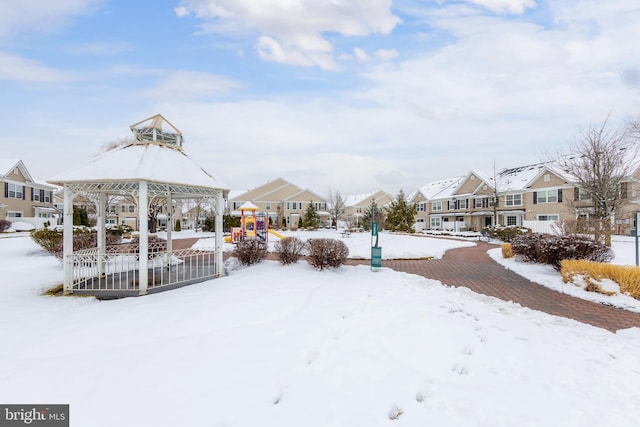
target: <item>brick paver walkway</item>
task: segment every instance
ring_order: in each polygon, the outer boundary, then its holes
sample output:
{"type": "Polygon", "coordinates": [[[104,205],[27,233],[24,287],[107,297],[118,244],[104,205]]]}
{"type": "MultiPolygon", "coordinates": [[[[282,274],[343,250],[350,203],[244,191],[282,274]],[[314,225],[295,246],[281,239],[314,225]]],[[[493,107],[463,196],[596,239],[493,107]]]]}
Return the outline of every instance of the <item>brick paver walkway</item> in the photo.
{"type": "MultiPolygon", "coordinates": [[[[383,266],[395,270],[419,275],[428,278],[438,280],[445,284],[458,287],[466,287],[476,292],[508,301],[512,301],[528,308],[563,317],[569,318],[614,332],[619,329],[634,327],[640,327],[640,314],[580,299],[552,290],[528,280],[512,271],[505,268],[489,257],[487,251],[496,246],[477,241],[477,246],[448,250],[442,259],[422,260],[383,260],[383,266]]],[[[197,239],[174,240],[173,249],[191,246],[197,239]]],[[[370,260],[349,260],[348,265],[369,264],[370,260]]]]}

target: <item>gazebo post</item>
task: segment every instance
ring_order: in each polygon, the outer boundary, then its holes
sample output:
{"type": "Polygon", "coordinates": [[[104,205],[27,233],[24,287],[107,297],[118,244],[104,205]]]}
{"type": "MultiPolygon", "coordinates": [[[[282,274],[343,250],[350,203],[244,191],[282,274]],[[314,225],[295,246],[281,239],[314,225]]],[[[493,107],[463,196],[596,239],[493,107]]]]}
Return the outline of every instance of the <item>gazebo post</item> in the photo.
{"type": "Polygon", "coordinates": [[[215,273],[216,277],[223,277],[223,216],[222,212],[224,208],[223,191],[219,189],[216,193],[216,204],[215,227],[215,273]]]}
{"type": "Polygon", "coordinates": [[[172,255],[172,241],[173,219],[172,195],[170,191],[167,194],[166,202],[167,208],[167,244],[168,260],[170,260],[172,255]]]}
{"type": "Polygon", "coordinates": [[[63,257],[64,277],[63,290],[65,294],[69,294],[73,293],[73,203],[74,195],[69,184],[64,185],[63,230],[63,257]]]}
{"type": "Polygon", "coordinates": [[[105,273],[106,236],[106,217],[105,213],[106,207],[105,205],[106,201],[106,195],[104,191],[100,191],[98,198],[97,223],[97,241],[98,257],[97,261],[98,267],[98,275],[102,277],[105,273]]]}
{"type": "Polygon", "coordinates": [[[148,229],[148,217],[149,213],[148,200],[148,185],[147,181],[141,180],[139,183],[138,203],[139,209],[139,265],[139,295],[146,295],[148,286],[148,229]]]}

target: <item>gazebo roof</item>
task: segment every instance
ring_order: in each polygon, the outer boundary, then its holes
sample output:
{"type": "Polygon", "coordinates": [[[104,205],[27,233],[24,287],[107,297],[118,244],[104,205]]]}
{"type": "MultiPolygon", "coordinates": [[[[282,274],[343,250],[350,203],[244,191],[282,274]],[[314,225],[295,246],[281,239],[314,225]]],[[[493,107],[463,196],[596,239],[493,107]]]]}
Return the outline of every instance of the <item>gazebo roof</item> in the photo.
{"type": "MultiPolygon", "coordinates": [[[[145,181],[183,186],[208,188],[228,191],[229,187],[225,183],[211,175],[195,162],[182,148],[181,134],[177,131],[170,134],[180,136],[176,145],[176,137],[168,143],[164,137],[165,132],[146,132],[142,134],[135,125],[131,127],[136,138],[132,142],[108,151],[78,166],[51,178],[48,182],[57,185],[62,185],[66,183],[145,181]]],[[[145,120],[157,124],[163,119],[161,115],[157,115],[145,120]]]]}

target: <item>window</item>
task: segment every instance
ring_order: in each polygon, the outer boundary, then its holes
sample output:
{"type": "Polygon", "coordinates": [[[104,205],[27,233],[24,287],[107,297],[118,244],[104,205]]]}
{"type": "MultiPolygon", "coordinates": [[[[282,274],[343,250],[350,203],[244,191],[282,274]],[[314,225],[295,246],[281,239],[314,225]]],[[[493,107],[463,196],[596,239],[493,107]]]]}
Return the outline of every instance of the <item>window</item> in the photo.
{"type": "Polygon", "coordinates": [[[135,205],[129,205],[128,209],[129,211],[129,213],[134,213],[135,211],[135,205]]]}
{"type": "Polygon", "coordinates": [[[468,199],[461,199],[457,200],[457,209],[467,209],[468,207],[468,199]]]}
{"type": "Polygon", "coordinates": [[[32,189],[32,193],[33,197],[32,200],[35,201],[39,202],[40,200],[40,190],[34,188],[32,189]]]}
{"type": "Polygon", "coordinates": [[[9,198],[18,199],[24,199],[24,186],[16,184],[8,183],[7,190],[7,195],[5,195],[9,198]]]}
{"type": "Polygon", "coordinates": [[[559,215],[555,214],[550,214],[546,215],[538,215],[537,218],[538,221],[558,221],[559,219],[559,215]]]}
{"type": "Polygon", "coordinates": [[[507,226],[516,226],[517,224],[517,217],[515,216],[507,216],[506,218],[507,226]]]}
{"type": "Polygon", "coordinates": [[[417,210],[418,212],[422,212],[426,211],[426,203],[422,202],[421,202],[417,204],[417,210]]]}
{"type": "Polygon", "coordinates": [[[534,193],[534,203],[542,204],[543,203],[557,203],[559,200],[559,196],[562,193],[557,189],[552,190],[548,190],[538,191],[534,193]]]}
{"type": "Polygon", "coordinates": [[[522,194],[514,194],[510,195],[506,195],[505,198],[505,202],[506,206],[518,206],[522,205],[522,194]]]}
{"type": "Polygon", "coordinates": [[[442,201],[434,201],[436,202],[432,202],[432,211],[442,211],[442,201]]]}
{"type": "Polygon", "coordinates": [[[430,220],[430,228],[433,229],[440,229],[441,227],[441,218],[439,217],[432,217],[430,220]]]}
{"type": "Polygon", "coordinates": [[[39,218],[51,218],[51,213],[39,212],[38,215],[39,218]]]}
{"type": "Polygon", "coordinates": [[[51,203],[51,192],[49,191],[45,191],[44,194],[44,202],[47,203],[51,203]]]}
{"type": "Polygon", "coordinates": [[[476,198],[474,204],[475,208],[481,208],[486,205],[486,201],[485,203],[486,198],[476,198]]]}
{"type": "Polygon", "coordinates": [[[549,182],[551,177],[550,176],[549,174],[545,174],[543,178],[544,183],[545,182],[549,182]]]}
{"type": "Polygon", "coordinates": [[[115,214],[117,212],[117,208],[116,205],[112,204],[109,204],[107,208],[107,213],[110,214],[115,214]]]}
{"type": "Polygon", "coordinates": [[[271,204],[270,202],[266,202],[266,210],[271,210],[271,204]]]}
{"type": "Polygon", "coordinates": [[[124,213],[126,212],[126,205],[122,204],[124,205],[121,205],[121,212],[124,213]]]}
{"type": "Polygon", "coordinates": [[[9,211],[6,215],[7,218],[19,218],[23,216],[22,213],[23,212],[9,211]]]}

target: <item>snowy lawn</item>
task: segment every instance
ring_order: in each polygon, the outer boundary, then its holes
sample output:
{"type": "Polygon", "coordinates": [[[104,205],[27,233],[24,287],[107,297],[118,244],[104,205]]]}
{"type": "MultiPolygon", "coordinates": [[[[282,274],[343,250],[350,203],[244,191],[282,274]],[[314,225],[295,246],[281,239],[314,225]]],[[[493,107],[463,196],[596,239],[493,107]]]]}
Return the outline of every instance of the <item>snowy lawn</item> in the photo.
{"type": "MultiPolygon", "coordinates": [[[[408,235],[379,232],[378,245],[382,247],[382,259],[409,259],[440,258],[447,250],[460,247],[474,246],[474,242],[432,238],[418,235],[408,235]]],[[[370,233],[353,233],[348,237],[343,237],[340,231],[332,230],[318,230],[316,231],[284,231],[279,233],[287,237],[297,237],[303,240],[318,238],[330,238],[343,241],[349,247],[349,258],[371,259],[372,238],[370,233]]],[[[215,246],[212,234],[203,238],[195,244],[193,248],[210,248],[215,246]]],[[[269,235],[269,242],[270,250],[273,250],[273,246],[279,239],[273,235],[269,235]]],[[[234,245],[227,242],[224,247],[224,251],[233,251],[234,245]]],[[[202,233],[189,234],[190,237],[202,237],[202,233]]],[[[166,235],[160,235],[163,239],[166,235]]]]}
{"type": "Polygon", "coordinates": [[[102,302],[89,298],[40,296],[41,290],[62,280],[61,263],[37,247],[28,237],[0,239],[0,322],[4,345],[0,349],[0,403],[70,403],[72,426],[348,426],[635,426],[640,415],[636,392],[640,389],[640,330],[636,328],[614,334],[566,319],[554,317],[415,276],[384,269],[374,274],[364,266],[317,272],[304,262],[284,267],[272,261],[234,271],[227,277],[155,295],[102,302]]]}

